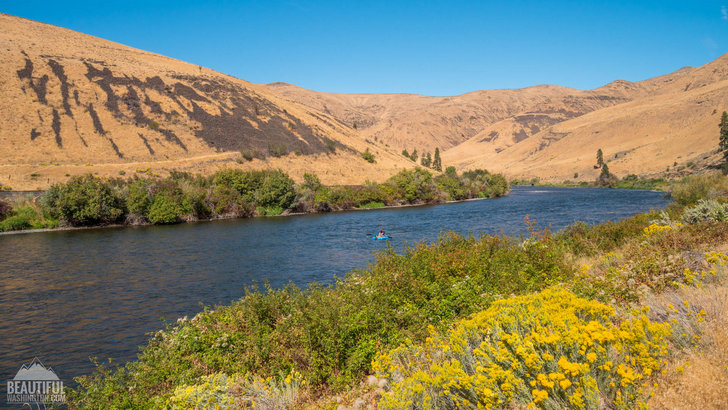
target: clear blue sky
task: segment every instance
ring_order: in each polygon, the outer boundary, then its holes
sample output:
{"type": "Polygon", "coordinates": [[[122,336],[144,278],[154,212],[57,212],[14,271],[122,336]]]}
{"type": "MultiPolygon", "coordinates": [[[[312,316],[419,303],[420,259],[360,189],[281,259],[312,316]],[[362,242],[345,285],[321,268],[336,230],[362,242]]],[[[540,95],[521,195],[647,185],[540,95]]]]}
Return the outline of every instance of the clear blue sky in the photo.
{"type": "Polygon", "coordinates": [[[318,91],[377,93],[409,92],[430,95],[454,95],[479,89],[517,88],[540,84],[555,84],[590,90],[617,79],[636,81],[671,72],[685,66],[700,66],[728,52],[728,1],[516,1],[260,1],[196,2],[122,1],[73,2],[69,1],[38,2],[28,1],[5,1],[0,7],[2,12],[60,26],[218,70],[255,83],[285,81],[318,91]]]}

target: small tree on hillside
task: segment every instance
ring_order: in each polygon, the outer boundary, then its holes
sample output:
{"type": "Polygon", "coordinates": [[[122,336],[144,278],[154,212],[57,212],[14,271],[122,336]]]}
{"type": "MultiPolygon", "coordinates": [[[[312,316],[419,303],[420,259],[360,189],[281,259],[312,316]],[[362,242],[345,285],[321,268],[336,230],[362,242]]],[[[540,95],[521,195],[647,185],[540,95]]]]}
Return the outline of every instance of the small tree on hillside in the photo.
{"type": "Polygon", "coordinates": [[[403,149],[402,154],[404,156],[407,158],[410,158],[410,155],[406,149],[403,149]]]}
{"type": "Polygon", "coordinates": [[[411,160],[416,162],[418,158],[418,154],[417,149],[414,149],[410,156],[411,160]]]}
{"type": "Polygon", "coordinates": [[[421,165],[428,168],[431,166],[432,162],[432,158],[430,153],[428,152],[427,154],[423,154],[421,158],[421,165]]]}
{"type": "Polygon", "coordinates": [[[724,161],[722,168],[724,173],[727,173],[728,169],[728,114],[725,110],[722,114],[721,120],[719,125],[720,129],[719,147],[722,152],[724,161]]]}
{"type": "Polygon", "coordinates": [[[596,155],[597,163],[597,167],[601,167],[604,165],[603,158],[603,153],[601,149],[601,148],[597,151],[596,155]]]}
{"type": "Polygon", "coordinates": [[[442,171],[442,163],[440,155],[439,148],[436,148],[433,161],[432,168],[438,171],[442,171]]]}

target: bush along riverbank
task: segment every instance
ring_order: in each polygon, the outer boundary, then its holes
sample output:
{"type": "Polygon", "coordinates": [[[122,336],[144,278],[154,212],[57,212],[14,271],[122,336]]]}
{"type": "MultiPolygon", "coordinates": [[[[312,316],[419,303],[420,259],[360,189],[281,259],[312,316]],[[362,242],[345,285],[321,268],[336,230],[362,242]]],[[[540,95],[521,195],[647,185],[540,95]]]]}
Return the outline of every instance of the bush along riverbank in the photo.
{"type": "Polygon", "coordinates": [[[359,208],[364,209],[392,206],[436,203],[474,198],[493,198],[506,195],[509,189],[508,183],[502,175],[479,170],[458,174],[451,166],[445,173],[435,176],[428,171],[420,168],[402,171],[383,183],[367,183],[362,186],[323,186],[315,174],[305,174],[302,183],[296,185],[290,177],[281,170],[263,171],[244,171],[237,169],[223,169],[208,177],[176,172],[165,178],[142,175],[129,179],[103,179],[88,175],[71,178],[67,183],[54,185],[35,200],[21,199],[11,203],[0,200],[0,232],[17,230],[62,227],[97,226],[113,224],[169,224],[198,220],[276,215],[286,212],[324,212],[359,208]]]}
{"type": "Polygon", "coordinates": [[[231,305],[208,308],[191,319],[183,318],[156,333],[141,350],[138,359],[118,368],[100,364],[94,374],[77,379],[80,388],[68,392],[71,408],[174,408],[255,407],[274,408],[307,407],[335,408],[340,405],[377,406],[384,408],[473,408],[478,406],[504,408],[599,408],[674,407],[719,408],[728,406],[726,356],[728,317],[726,270],[728,239],[726,180],[722,175],[684,179],[674,191],[677,203],[669,209],[591,227],[578,223],[561,232],[533,231],[528,239],[492,235],[477,238],[446,233],[435,244],[420,244],[397,254],[391,248],[378,253],[376,262],[365,270],[350,272],[331,287],[312,285],[304,290],[289,285],[282,289],[248,290],[243,298],[231,305]]]}

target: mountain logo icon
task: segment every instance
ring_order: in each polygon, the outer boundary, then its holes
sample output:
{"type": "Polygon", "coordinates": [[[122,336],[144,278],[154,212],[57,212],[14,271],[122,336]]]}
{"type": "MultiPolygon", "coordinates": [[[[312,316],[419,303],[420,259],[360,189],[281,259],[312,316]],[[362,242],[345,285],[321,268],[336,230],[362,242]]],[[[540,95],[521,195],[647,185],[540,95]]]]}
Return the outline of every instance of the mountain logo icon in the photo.
{"type": "Polygon", "coordinates": [[[60,380],[51,367],[45,367],[36,356],[29,365],[23,364],[16,374],[13,380],[18,381],[29,381],[33,380],[38,381],[56,381],[60,380]]]}

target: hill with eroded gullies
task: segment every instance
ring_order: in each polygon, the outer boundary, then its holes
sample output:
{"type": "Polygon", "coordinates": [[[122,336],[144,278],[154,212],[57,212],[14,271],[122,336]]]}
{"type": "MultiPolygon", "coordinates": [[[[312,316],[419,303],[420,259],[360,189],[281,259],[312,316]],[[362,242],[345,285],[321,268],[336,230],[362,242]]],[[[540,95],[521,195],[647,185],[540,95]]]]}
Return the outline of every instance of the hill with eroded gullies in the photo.
{"type": "Polygon", "coordinates": [[[35,189],[75,174],[91,172],[99,175],[116,176],[138,170],[165,171],[175,169],[206,173],[224,166],[259,168],[282,168],[298,177],[304,172],[317,172],[325,183],[358,183],[366,178],[378,180],[412,163],[380,144],[367,143],[334,117],[283,99],[263,87],[197,66],[61,28],[0,13],[0,85],[3,97],[0,101],[0,181],[17,189],[35,189]],[[376,167],[365,161],[359,153],[369,149],[378,157],[376,167]]]}
{"type": "Polygon", "coordinates": [[[727,55],[699,68],[687,67],[663,76],[637,82],[618,80],[593,90],[584,91],[549,84],[521,89],[482,90],[451,97],[433,97],[411,94],[339,94],[311,91],[288,83],[254,84],[201,67],[61,28],[0,14],[0,84],[4,98],[0,99],[0,182],[16,189],[42,188],[73,175],[90,172],[102,176],[176,170],[209,173],[222,167],[281,168],[299,180],[305,171],[317,173],[325,184],[359,184],[366,180],[380,181],[416,164],[400,154],[404,149],[424,153],[440,148],[444,166],[453,165],[461,170],[483,168],[512,177],[537,177],[555,182],[567,179],[594,180],[600,172],[594,167],[596,151],[601,148],[611,171],[621,177],[631,173],[649,175],[716,164],[719,113],[728,108],[728,59],[727,55]],[[360,154],[368,149],[376,156],[375,165],[364,160],[360,154]]]}

